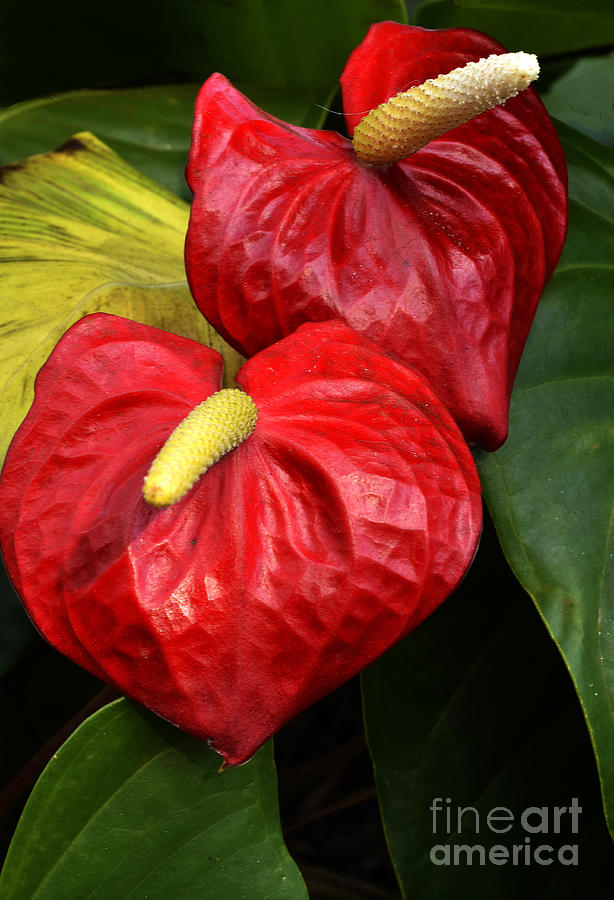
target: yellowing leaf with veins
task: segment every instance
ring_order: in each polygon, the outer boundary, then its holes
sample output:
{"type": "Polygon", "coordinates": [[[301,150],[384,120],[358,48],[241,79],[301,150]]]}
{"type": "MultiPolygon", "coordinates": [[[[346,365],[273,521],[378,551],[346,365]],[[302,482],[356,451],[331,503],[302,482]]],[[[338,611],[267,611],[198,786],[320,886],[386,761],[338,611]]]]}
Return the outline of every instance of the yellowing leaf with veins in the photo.
{"type": "Polygon", "coordinates": [[[35,376],[59,338],[73,322],[94,311],[110,312],[200,341],[222,352],[227,366],[225,384],[231,384],[242,359],[216,334],[193,304],[185,277],[182,253],[190,208],[178,198],[132,168],[91,134],[83,133],[71,138],[60,149],[0,168],[0,461],[31,402],[35,376]]]}

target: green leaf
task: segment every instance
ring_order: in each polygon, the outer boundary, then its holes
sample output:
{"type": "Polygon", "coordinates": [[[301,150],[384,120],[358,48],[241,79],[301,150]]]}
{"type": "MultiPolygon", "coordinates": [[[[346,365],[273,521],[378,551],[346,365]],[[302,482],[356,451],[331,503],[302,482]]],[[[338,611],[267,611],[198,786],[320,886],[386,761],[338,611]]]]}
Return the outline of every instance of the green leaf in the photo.
{"type": "Polygon", "coordinates": [[[462,8],[473,8],[489,10],[507,10],[518,14],[531,13],[537,13],[558,16],[579,15],[584,19],[613,22],[614,18],[614,12],[610,0],[584,0],[580,3],[576,0],[456,0],[457,5],[462,8]]]}
{"type": "Polygon", "coordinates": [[[573,7],[566,15],[553,18],[552,11],[546,11],[531,2],[521,15],[516,11],[488,6],[462,7],[453,0],[427,0],[416,11],[412,19],[413,24],[431,28],[468,27],[483,31],[497,39],[511,51],[522,50],[535,53],[540,56],[557,55],[598,47],[603,47],[614,42],[614,18],[587,18],[583,17],[584,5],[574,0],[573,7]]]}
{"type": "Polygon", "coordinates": [[[3,425],[0,437],[0,459],[32,400],[34,376],[63,332],[80,317],[95,311],[110,312],[198,340],[221,351],[227,363],[227,383],[234,376],[241,360],[209,326],[191,300],[183,265],[183,247],[188,218],[187,205],[131,168],[90,134],[80,134],[55,151],[0,170],[0,416],[3,425]]]}
{"type": "Polygon", "coordinates": [[[556,80],[549,90],[542,96],[550,115],[589,136],[614,148],[614,52],[606,55],[578,60],[566,73],[556,80]]]}
{"type": "MultiPolygon", "coordinates": [[[[273,111],[283,97],[300,97],[310,110],[301,123],[314,128],[322,121],[322,104],[326,106],[338,86],[338,81],[350,53],[363,38],[371,23],[384,19],[407,21],[403,0],[312,0],[308,3],[297,4],[294,0],[245,0],[238,4],[230,4],[224,0],[208,0],[209,16],[207,39],[208,56],[212,69],[223,73],[261,107],[273,111]]],[[[197,43],[194,47],[196,61],[201,58],[201,47],[197,43]]]]}
{"type": "Polygon", "coordinates": [[[567,243],[559,266],[542,298],[518,374],[511,407],[509,441],[494,455],[479,454],[479,466],[486,498],[507,557],[517,577],[534,600],[571,673],[583,707],[595,749],[610,828],[614,826],[614,544],[613,513],[614,491],[614,354],[611,347],[614,328],[614,152],[561,125],[570,177],[570,225],[567,243]]]}
{"type": "Polygon", "coordinates": [[[459,591],[406,639],[363,673],[364,715],[387,838],[404,897],[431,900],[466,898],[508,900],[555,897],[559,900],[575,900],[601,879],[607,884],[614,874],[614,853],[603,818],[590,743],[576,699],[562,662],[526,595],[513,582],[492,534],[487,530],[475,564],[459,591]],[[531,834],[522,827],[522,812],[531,806],[548,807],[551,815],[546,834],[531,834]],[[560,833],[554,831],[553,807],[570,807],[574,797],[578,799],[577,834],[569,811],[560,818],[560,833]],[[561,845],[578,845],[578,866],[560,866],[556,858],[561,845]],[[489,826],[488,812],[503,806],[515,817],[502,825],[502,833],[489,826]],[[540,865],[533,856],[536,848],[544,844],[554,847],[554,865],[540,865]],[[493,844],[507,848],[508,862],[496,866],[487,855],[493,844]],[[474,850],[472,866],[463,850],[454,866],[455,846],[484,847],[484,864],[480,864],[480,849],[474,850]],[[517,864],[513,863],[514,846],[522,847],[517,864]],[[438,865],[448,852],[451,864],[438,865]],[[524,860],[529,836],[529,864],[524,860]],[[459,830],[458,809],[468,809],[461,817],[459,830]]]}
{"type": "Polygon", "coordinates": [[[322,113],[316,104],[326,104],[351,50],[361,41],[370,23],[384,18],[404,20],[405,10],[401,0],[312,0],[307,4],[298,4],[293,0],[173,0],[155,0],[127,4],[122,0],[93,0],[85,5],[79,0],[65,0],[60,4],[50,4],[45,0],[33,0],[27,5],[1,0],[0,5],[5,7],[0,35],[0,82],[4,87],[0,102],[8,103],[41,94],[78,88],[179,81],[203,81],[212,71],[220,71],[258,103],[265,97],[285,96],[289,104],[308,103],[316,121],[322,113]]]}
{"type": "Polygon", "coordinates": [[[200,85],[192,84],[136,89],[81,92],[23,102],[0,112],[0,165],[55,148],[76,132],[86,130],[94,133],[134,167],[186,200],[190,197],[184,178],[184,172],[190,140],[190,132],[195,98],[200,85]]]}
{"type": "Polygon", "coordinates": [[[185,900],[276,898],[307,898],[305,886],[284,845],[279,824],[275,773],[271,741],[245,766],[219,772],[221,759],[203,743],[185,734],[137,706],[121,698],[89,718],[56,753],[41,776],[27,804],[14,837],[0,881],[0,895],[7,900],[83,900],[92,896],[113,900],[165,900],[169,897],[185,900]]]}

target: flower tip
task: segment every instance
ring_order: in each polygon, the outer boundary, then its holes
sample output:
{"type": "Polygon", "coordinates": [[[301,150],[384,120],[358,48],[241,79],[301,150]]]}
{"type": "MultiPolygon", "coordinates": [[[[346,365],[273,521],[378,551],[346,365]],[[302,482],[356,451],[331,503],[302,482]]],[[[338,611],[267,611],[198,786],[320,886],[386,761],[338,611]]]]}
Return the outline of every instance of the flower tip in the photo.
{"type": "Polygon", "coordinates": [[[537,55],[520,51],[515,53],[503,54],[501,58],[506,58],[506,63],[511,72],[515,69],[518,87],[518,91],[527,87],[540,76],[540,68],[537,55]]]}
{"type": "Polygon", "coordinates": [[[254,430],[259,415],[252,399],[240,389],[224,389],[212,395],[192,410],[174,430],[154,460],[144,481],[143,498],[149,504],[158,508],[170,506],[182,499],[204,473],[224,455],[244,441],[254,430]]]}
{"type": "Polygon", "coordinates": [[[490,109],[507,101],[529,86],[539,76],[539,64],[536,55],[522,52],[494,54],[467,64],[396,95],[369,112],[356,126],[353,139],[354,149],[359,160],[368,165],[383,166],[405,158],[439,137],[490,109]]]}
{"type": "Polygon", "coordinates": [[[158,508],[163,508],[169,506],[178,501],[181,497],[177,496],[177,491],[167,484],[165,485],[159,481],[156,481],[149,473],[144,480],[143,489],[143,498],[148,504],[158,508]]]}

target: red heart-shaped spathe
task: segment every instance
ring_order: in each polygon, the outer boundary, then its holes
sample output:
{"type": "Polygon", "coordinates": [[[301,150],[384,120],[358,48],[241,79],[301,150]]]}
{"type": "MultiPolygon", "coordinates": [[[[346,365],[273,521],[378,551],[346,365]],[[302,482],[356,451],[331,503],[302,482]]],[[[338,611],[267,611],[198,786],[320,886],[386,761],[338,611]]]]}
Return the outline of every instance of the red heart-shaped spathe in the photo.
{"type": "MultiPolygon", "coordinates": [[[[520,357],[542,289],[556,265],[564,240],[567,219],[566,168],[560,144],[543,105],[532,88],[440,138],[407,159],[378,170],[357,161],[350,141],[332,132],[314,131],[288,125],[259,110],[218,74],[204,84],[197,101],[187,178],[194,195],[186,248],[186,266],[193,295],[205,315],[230,342],[248,356],[291,332],[303,321],[338,318],[424,373],[469,440],[494,450],[506,438],[509,399],[520,357]]],[[[349,133],[365,113],[398,92],[470,61],[504,50],[497,42],[478,32],[460,28],[437,32],[390,23],[376,24],[350,58],[341,80],[349,133]]]]}
{"type": "Polygon", "coordinates": [[[291,716],[356,673],[423,620],[454,588],[472,560],[481,527],[480,489],[472,458],[456,426],[421,377],[339,323],[310,324],[248,362],[237,378],[258,406],[259,418],[253,435],[209,470],[181,502],[162,511],[146,505],[142,497],[143,477],[164,440],[188,411],[220,387],[221,361],[216,353],[196,343],[101,313],[82,320],[65,335],[38,377],[34,405],[10,448],[0,482],[0,535],[8,570],[36,626],[55,646],[86,668],[187,731],[207,740],[232,764],[244,761],[291,716]]]}

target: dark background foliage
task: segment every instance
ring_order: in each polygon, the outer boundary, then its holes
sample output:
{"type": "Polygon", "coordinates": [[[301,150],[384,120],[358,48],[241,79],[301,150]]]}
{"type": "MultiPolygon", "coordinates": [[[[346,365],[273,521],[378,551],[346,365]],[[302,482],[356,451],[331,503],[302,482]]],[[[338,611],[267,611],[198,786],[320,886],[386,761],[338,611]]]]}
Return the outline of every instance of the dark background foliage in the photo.
{"type": "MultiPolygon", "coordinates": [[[[523,435],[542,408],[526,408],[517,400],[511,443],[502,456],[478,459],[499,537],[489,519],[474,567],[457,593],[418,631],[372,667],[363,678],[365,733],[359,679],[330,695],[287,726],[274,741],[285,840],[314,898],[477,897],[575,898],[614,876],[614,852],[603,812],[601,790],[611,793],[611,711],[589,706],[589,730],[567,667],[573,654],[553,624],[548,579],[533,558],[528,571],[522,560],[536,551],[517,528],[530,505],[507,509],[502,497],[512,475],[533,485],[533,507],[553,501],[538,491],[551,474],[591,485],[586,508],[601,491],[610,500],[614,474],[606,462],[597,486],[576,466],[566,470],[561,460],[570,445],[543,443],[533,450],[523,435]],[[579,867],[434,868],[427,859],[434,841],[427,807],[434,796],[454,796],[455,802],[485,810],[494,806],[565,805],[578,796],[582,806],[579,867]],[[502,539],[506,555],[531,598],[513,574],[498,544],[502,539]],[[512,468],[522,450],[525,468],[518,473],[512,468]],[[378,794],[386,825],[386,841],[379,814],[378,794]]],[[[55,148],[76,131],[91,130],[137,168],[188,200],[183,174],[193,101],[199,85],[212,71],[222,71],[262,107],[295,123],[339,128],[337,80],[349,51],[361,40],[370,22],[390,18],[432,27],[464,25],[486,30],[510,48],[540,53],[542,66],[541,88],[553,114],[602,144],[593,150],[566,130],[568,152],[576,167],[576,205],[565,267],[584,266],[570,288],[562,267],[544,305],[520,380],[527,388],[544,359],[581,358],[580,372],[596,358],[590,327],[607,335],[609,274],[595,272],[614,251],[611,210],[604,209],[612,188],[614,69],[614,16],[608,3],[434,0],[403,5],[392,0],[264,0],[129,0],[89,3],[0,0],[0,149],[0,164],[55,148]],[[582,325],[567,317],[579,292],[594,299],[582,325]],[[549,342],[559,324],[580,337],[566,356],[561,344],[549,342]],[[587,266],[592,269],[593,293],[585,292],[587,266]]],[[[2,808],[2,846],[6,850],[22,807],[41,770],[79,723],[113,698],[109,690],[58,655],[35,634],[5,578],[0,603],[0,677],[2,808]]],[[[580,517],[562,547],[603,543],[603,528],[588,532],[580,517]]],[[[589,609],[610,614],[611,591],[600,597],[582,595],[589,609]]],[[[160,892],[188,898],[167,873],[160,882],[160,892]]],[[[553,531],[539,537],[546,555],[553,550],[553,531]]],[[[571,665],[579,694],[592,692],[571,665]]],[[[39,896],[68,896],[51,883],[39,896]]],[[[259,896],[248,883],[233,896],[259,896]]],[[[126,810],[126,819],[139,817],[137,802],[126,810]]],[[[611,405],[604,422],[612,431],[611,405]]],[[[574,649],[585,635],[572,635],[574,649]]]]}

